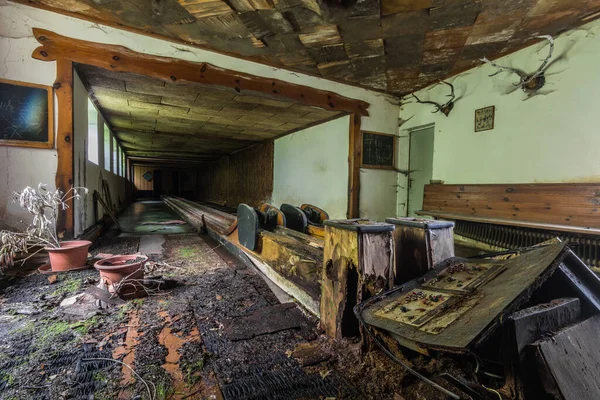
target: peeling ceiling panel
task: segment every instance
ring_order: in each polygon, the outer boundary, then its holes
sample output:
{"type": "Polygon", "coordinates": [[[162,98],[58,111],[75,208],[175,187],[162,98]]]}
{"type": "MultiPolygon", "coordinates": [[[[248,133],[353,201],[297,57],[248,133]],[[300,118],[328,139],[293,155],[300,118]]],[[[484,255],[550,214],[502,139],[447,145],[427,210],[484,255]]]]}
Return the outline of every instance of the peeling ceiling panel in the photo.
{"type": "MultiPolygon", "coordinates": [[[[399,95],[407,94],[465,69],[478,65],[481,56],[496,57],[512,52],[538,35],[556,35],[599,16],[600,0],[347,0],[93,0],[15,0],[26,5],[49,8],[58,13],[65,12],[113,26],[123,26],[266,64],[312,74],[333,80],[399,95]]],[[[105,80],[103,89],[122,90],[122,82],[105,80]]]]}

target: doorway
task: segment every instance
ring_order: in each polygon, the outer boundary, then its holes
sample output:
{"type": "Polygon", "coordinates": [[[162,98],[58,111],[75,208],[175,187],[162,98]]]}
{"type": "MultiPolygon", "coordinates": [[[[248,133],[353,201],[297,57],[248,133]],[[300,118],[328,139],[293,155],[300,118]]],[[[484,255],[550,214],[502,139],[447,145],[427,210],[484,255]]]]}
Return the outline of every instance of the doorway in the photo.
{"type": "Polygon", "coordinates": [[[153,182],[153,196],[157,198],[161,198],[160,197],[163,193],[162,194],[163,189],[162,182],[163,184],[163,179],[162,170],[158,169],[154,169],[153,182]]]}
{"type": "Polygon", "coordinates": [[[435,129],[434,124],[415,128],[409,132],[410,139],[409,150],[408,200],[408,216],[413,217],[417,216],[416,211],[421,210],[423,203],[424,185],[429,183],[433,176],[433,156],[435,129]]]}

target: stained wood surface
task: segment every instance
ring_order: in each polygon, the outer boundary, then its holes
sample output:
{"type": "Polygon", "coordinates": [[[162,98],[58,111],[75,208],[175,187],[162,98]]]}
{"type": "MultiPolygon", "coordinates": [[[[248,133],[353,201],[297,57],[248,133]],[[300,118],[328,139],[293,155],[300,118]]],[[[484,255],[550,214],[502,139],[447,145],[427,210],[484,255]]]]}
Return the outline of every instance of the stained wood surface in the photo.
{"type": "MultiPolygon", "coordinates": [[[[568,250],[564,243],[560,243],[542,247],[523,253],[518,256],[507,260],[463,259],[454,258],[447,260],[438,269],[430,272],[424,276],[424,281],[429,281],[446,268],[457,263],[469,265],[498,265],[499,274],[491,275],[492,279],[471,291],[464,290],[457,302],[435,315],[423,325],[418,328],[390,319],[378,317],[377,312],[397,301],[402,296],[414,289],[420,290],[422,279],[414,280],[404,285],[404,290],[397,292],[366,308],[362,315],[368,323],[392,333],[401,339],[418,344],[424,348],[463,352],[481,345],[503,322],[501,316],[514,311],[528,300],[533,292],[555,271],[568,250]]],[[[441,293],[448,293],[455,296],[460,291],[435,288],[441,293]]]]}
{"type": "Polygon", "coordinates": [[[98,1],[80,0],[17,0],[21,4],[37,7],[110,26],[247,59],[274,67],[293,70],[348,84],[400,95],[406,94],[477,65],[482,56],[495,57],[517,50],[541,33],[554,35],[583,23],[582,17],[592,15],[598,9],[596,1],[538,0],[435,1],[431,0],[368,0],[346,3],[305,0],[292,1],[252,0],[163,0],[159,1],[145,0],[98,1]]]}
{"type": "Polygon", "coordinates": [[[127,154],[138,157],[169,157],[179,160],[205,160],[215,159],[249,147],[255,143],[264,141],[338,117],[341,113],[303,105],[287,99],[261,95],[241,95],[231,88],[210,86],[205,84],[174,82],[126,72],[109,71],[102,68],[78,64],[77,70],[91,96],[127,154]]]}
{"type": "Polygon", "coordinates": [[[342,329],[343,319],[353,311],[347,309],[346,301],[348,297],[348,277],[349,271],[358,277],[359,254],[358,256],[358,232],[340,229],[325,225],[325,238],[322,271],[322,282],[320,312],[320,324],[328,336],[335,338],[340,338],[345,335],[342,329]]]}
{"type": "Polygon", "coordinates": [[[219,203],[236,209],[239,203],[245,203],[253,207],[258,207],[271,198],[273,187],[274,142],[270,141],[265,143],[251,147],[245,150],[229,156],[221,157],[218,161],[209,163],[198,170],[198,195],[201,200],[219,203]]]}
{"type": "Polygon", "coordinates": [[[544,224],[582,229],[600,229],[600,184],[557,184],[462,185],[426,185],[424,196],[422,213],[434,215],[453,215],[459,219],[462,214],[472,220],[479,218],[488,218],[534,224],[544,224]]]}
{"type": "Polygon", "coordinates": [[[116,71],[135,73],[173,82],[192,82],[227,87],[242,95],[259,93],[288,99],[307,106],[315,106],[326,110],[360,114],[367,117],[369,104],[363,101],[348,98],[335,93],[274,79],[270,79],[216,67],[208,63],[196,63],[179,59],[147,55],[135,52],[125,47],[91,42],[65,37],[44,29],[34,28],[34,36],[42,45],[33,52],[32,57],[44,61],[52,61],[63,59],[116,71]]]}
{"type": "Polygon", "coordinates": [[[142,176],[149,171],[152,175],[155,168],[141,165],[133,165],[133,184],[135,185],[135,189],[139,191],[153,191],[153,180],[149,181],[142,176]]]}
{"type": "MultiPolygon", "coordinates": [[[[55,180],[56,187],[66,193],[73,186],[74,180],[74,149],[73,114],[73,69],[72,62],[68,60],[62,59],[57,61],[56,69],[57,74],[54,86],[57,99],[58,114],[56,147],[57,151],[57,168],[55,180]]],[[[73,235],[74,231],[74,201],[71,197],[66,203],[68,208],[58,210],[57,231],[66,233],[67,237],[73,235]]]]}
{"type": "Polygon", "coordinates": [[[321,273],[323,261],[323,242],[314,237],[305,234],[301,234],[284,227],[277,227],[273,232],[263,231],[259,234],[260,248],[258,252],[261,258],[276,271],[304,290],[315,299],[319,299],[321,292],[321,273]]]}
{"type": "Polygon", "coordinates": [[[362,157],[361,128],[361,120],[359,115],[353,114],[350,116],[349,137],[349,154],[348,197],[347,218],[358,218],[360,213],[360,168],[362,157]]]}
{"type": "Polygon", "coordinates": [[[533,349],[537,353],[538,361],[537,367],[542,369],[541,374],[546,373],[546,391],[566,400],[600,399],[600,342],[598,335],[600,328],[600,316],[596,315],[585,321],[565,329],[553,335],[549,338],[532,345],[533,349]]]}

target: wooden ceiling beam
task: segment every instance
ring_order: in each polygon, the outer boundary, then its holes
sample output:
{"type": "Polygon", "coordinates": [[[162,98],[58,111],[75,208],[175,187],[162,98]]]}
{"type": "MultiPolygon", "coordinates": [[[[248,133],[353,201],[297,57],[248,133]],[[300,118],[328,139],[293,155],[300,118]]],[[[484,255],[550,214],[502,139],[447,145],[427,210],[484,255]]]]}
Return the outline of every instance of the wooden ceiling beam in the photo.
{"type": "Polygon", "coordinates": [[[148,55],[132,51],[126,47],[92,42],[66,37],[45,29],[33,28],[33,34],[41,45],[33,51],[32,58],[43,61],[54,61],[61,59],[95,66],[109,70],[130,72],[150,76],[172,82],[189,82],[233,88],[239,94],[252,94],[261,93],[270,97],[276,96],[291,99],[302,104],[319,107],[331,111],[341,111],[366,116],[370,115],[367,110],[370,104],[364,101],[348,98],[335,93],[279,80],[266,78],[217,67],[205,62],[198,63],[172,58],[148,55]]]}

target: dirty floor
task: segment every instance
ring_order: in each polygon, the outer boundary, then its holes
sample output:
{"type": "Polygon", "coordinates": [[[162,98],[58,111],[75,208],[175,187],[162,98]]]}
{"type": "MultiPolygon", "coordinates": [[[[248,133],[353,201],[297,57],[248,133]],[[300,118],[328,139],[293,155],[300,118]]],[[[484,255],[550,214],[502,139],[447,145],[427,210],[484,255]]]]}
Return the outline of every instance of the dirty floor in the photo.
{"type": "MultiPolygon", "coordinates": [[[[34,271],[12,271],[0,279],[0,399],[350,399],[441,399],[445,396],[410,375],[376,349],[361,356],[361,343],[331,341],[320,333],[316,320],[293,303],[282,304],[257,272],[234,259],[225,249],[209,238],[192,233],[189,225],[177,225],[176,233],[171,230],[123,234],[112,230],[97,241],[91,251],[92,255],[145,252],[155,261],[146,272],[146,278],[161,282],[160,290],[153,290],[150,296],[100,308],[81,297],[72,305],[64,301],[98,283],[98,274],[93,268],[55,275],[43,275],[34,271]]],[[[406,353],[405,362],[447,387],[444,381],[437,377],[441,371],[464,376],[475,366],[446,357],[431,358],[406,353]]],[[[178,219],[160,203],[135,203],[121,218],[124,225],[134,231],[140,223],[178,219]]],[[[156,230],[166,225],[151,225],[156,230]]]]}

